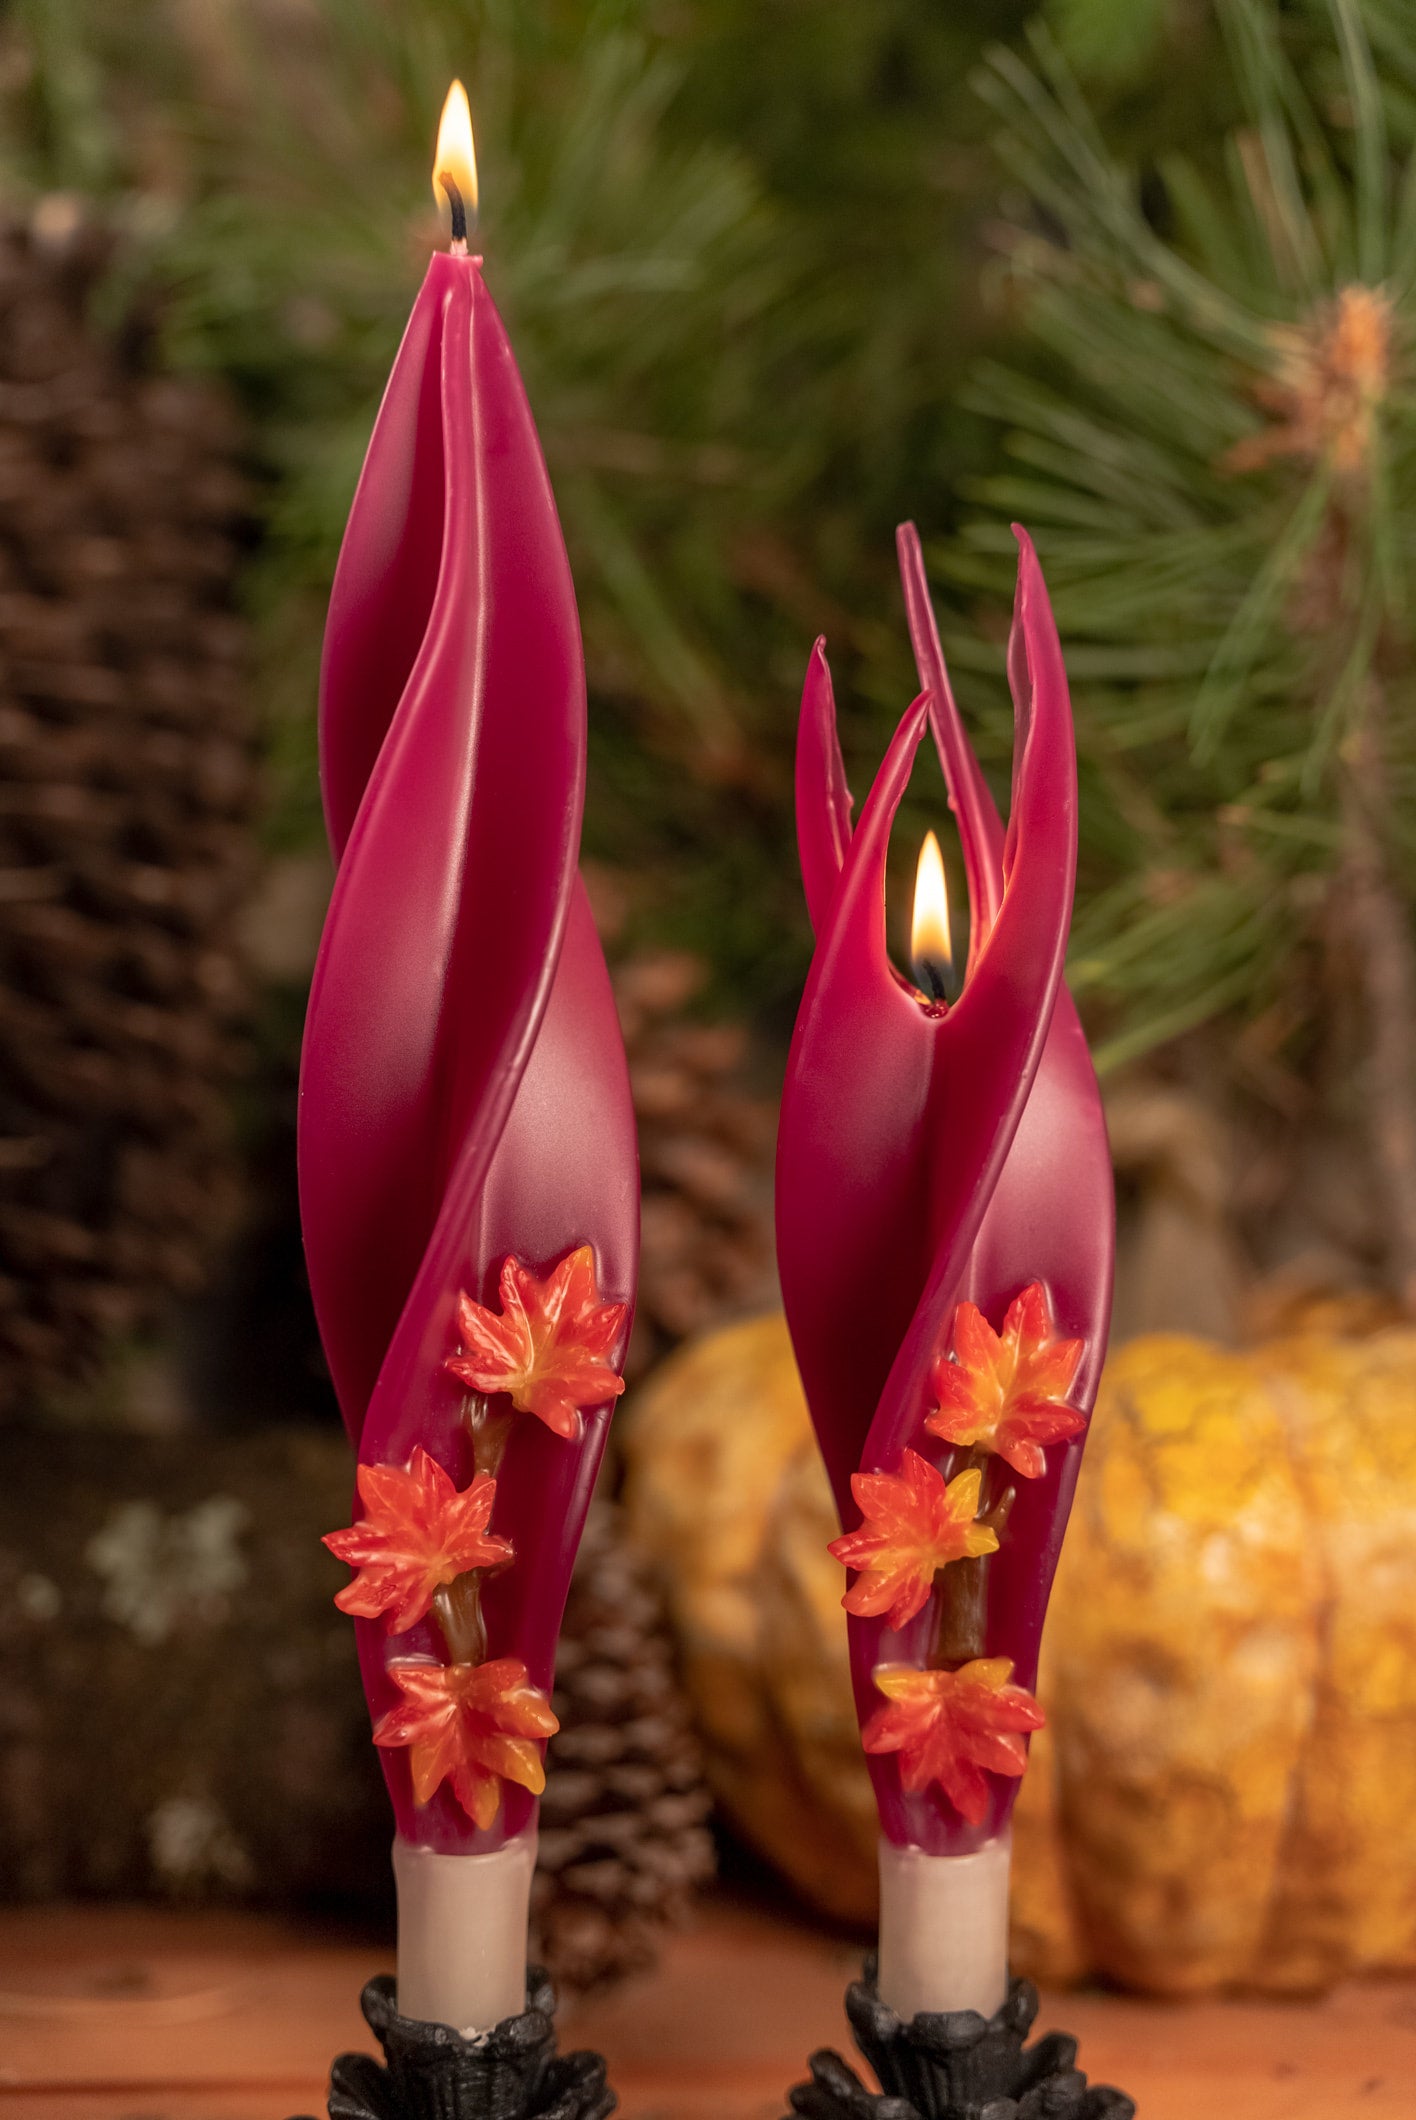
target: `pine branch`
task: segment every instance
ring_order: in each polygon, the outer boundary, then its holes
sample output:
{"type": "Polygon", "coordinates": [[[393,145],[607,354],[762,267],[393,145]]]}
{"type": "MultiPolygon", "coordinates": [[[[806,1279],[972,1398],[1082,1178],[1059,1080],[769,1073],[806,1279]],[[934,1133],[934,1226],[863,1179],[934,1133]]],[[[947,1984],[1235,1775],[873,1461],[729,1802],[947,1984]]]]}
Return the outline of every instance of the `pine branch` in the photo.
{"type": "MultiPolygon", "coordinates": [[[[1416,558],[1416,405],[1408,381],[1416,344],[1416,158],[1394,89],[1416,84],[1412,25],[1379,0],[1314,0],[1298,19],[1265,0],[1218,0],[1240,122],[1226,151],[1205,164],[1171,155],[1160,170],[1124,164],[1105,143],[1056,51],[1037,39],[1032,70],[1009,52],[991,56],[985,90],[1002,119],[1001,156],[1035,203],[1000,239],[1034,356],[979,371],[970,400],[1001,427],[1010,470],[980,481],[972,497],[984,508],[937,557],[962,590],[1003,600],[1010,570],[993,518],[1011,508],[1035,525],[1072,673],[1084,763],[1083,861],[1073,977],[1103,1024],[1102,1060],[1116,1064],[1222,1015],[1260,1015],[1281,1001],[1296,1056],[1322,1047],[1328,1001],[1315,979],[1317,907],[1342,908],[1360,963],[1371,1062],[1367,1101],[1373,1174],[1386,1200],[1393,1281],[1416,1290],[1416,861],[1393,798],[1416,774],[1416,676],[1407,617],[1416,558]]],[[[992,696],[985,726],[1001,738],[1005,704],[992,696]]]]}

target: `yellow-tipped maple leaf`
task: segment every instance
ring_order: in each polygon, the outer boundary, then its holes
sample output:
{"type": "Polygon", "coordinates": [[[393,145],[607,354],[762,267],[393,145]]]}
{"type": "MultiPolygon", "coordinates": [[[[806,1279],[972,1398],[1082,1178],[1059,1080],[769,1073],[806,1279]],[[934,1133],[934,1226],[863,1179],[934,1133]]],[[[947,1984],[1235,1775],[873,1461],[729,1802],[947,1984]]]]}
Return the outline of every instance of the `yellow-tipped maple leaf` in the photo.
{"type": "Polygon", "coordinates": [[[373,1733],[373,1743],[384,1748],[408,1748],[415,1803],[425,1806],[444,1780],[450,1780],[457,1801],[480,1829],[490,1827],[500,1807],[503,1781],[512,1781],[539,1796],[546,1782],[539,1744],[560,1727],[544,1693],[530,1684],[526,1667],[518,1658],[503,1658],[484,1663],[443,1665],[413,1660],[392,1662],[387,1669],[404,1698],[381,1718],[373,1733]]]}
{"type": "Polygon", "coordinates": [[[1034,1281],[1010,1305],[999,1336],[971,1301],[957,1305],[952,1324],[952,1359],[940,1358],[930,1374],[937,1405],[924,1421],[927,1432],[957,1446],[985,1449],[1003,1458],[1022,1478],[1037,1478],[1046,1470],[1043,1446],[1078,1434],[1086,1425],[1086,1416],[1065,1402],[1080,1363],[1084,1342],[1057,1338],[1044,1286],[1034,1281]]]}
{"type": "Polygon", "coordinates": [[[872,1676],[885,1701],[862,1730],[862,1745],[869,1754],[899,1753],[901,1781],[905,1791],[918,1792],[937,1782],[964,1820],[977,1825],[986,1816],[988,1797],[987,1771],[1017,1778],[1024,1774],[1028,1757],[1022,1734],[1045,1726],[1045,1714],[1031,1693],[1010,1683],[1012,1662],[1002,1657],[972,1661],[955,1670],[922,1670],[906,1665],[880,1665],[872,1676]]]}
{"type": "Polygon", "coordinates": [[[886,1615],[890,1628],[899,1630],[921,1610],[930,1595],[936,1570],[958,1559],[978,1557],[996,1551],[999,1542],[995,1531],[977,1522],[982,1472],[972,1467],[946,1483],[942,1474],[911,1448],[904,1449],[898,1474],[856,1474],[850,1487],[864,1519],[858,1529],[831,1542],[828,1551],[847,1567],[861,1572],[842,1600],[847,1612],[860,1616],[886,1615]]]}
{"type": "Polygon", "coordinates": [[[625,1385],[609,1361],[609,1352],[623,1328],[627,1305],[599,1301],[592,1247],[584,1245],[569,1254],[541,1281],[509,1256],[500,1274],[501,1316],[463,1295],[458,1299],[457,1320],[465,1351],[447,1360],[446,1370],[480,1393],[508,1393],[517,1409],[535,1414],[558,1435],[571,1440],[580,1432],[580,1412],[621,1394],[625,1385]]]}
{"type": "Polygon", "coordinates": [[[407,1632],[426,1615],[438,1588],[470,1569],[504,1566],[514,1558],[510,1541],[487,1534],[497,1482],[482,1472],[460,1493],[445,1470],[420,1446],[415,1446],[407,1467],[361,1463],[357,1472],[358,1492],[366,1513],[349,1528],[326,1535],[322,1543],[359,1572],[336,1596],[335,1604],[346,1613],[369,1618],[383,1615],[388,1634],[407,1632]]]}

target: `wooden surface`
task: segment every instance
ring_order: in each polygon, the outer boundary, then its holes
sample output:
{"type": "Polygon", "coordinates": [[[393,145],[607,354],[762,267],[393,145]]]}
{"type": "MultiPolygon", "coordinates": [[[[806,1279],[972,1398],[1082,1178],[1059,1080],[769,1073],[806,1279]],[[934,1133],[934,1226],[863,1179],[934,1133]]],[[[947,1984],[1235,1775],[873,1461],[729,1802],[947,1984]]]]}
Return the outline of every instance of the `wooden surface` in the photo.
{"type": "MultiPolygon", "coordinates": [[[[296,2113],[322,2114],[327,2062],[339,2049],[371,2043],[356,2009],[360,1984],[389,1959],[375,1942],[330,1937],[254,1917],[179,1915],[105,1909],[0,1912],[0,2120],[285,2120],[296,2113]]],[[[725,1898],[709,1904],[695,1930],[673,1940],[657,1972],[565,2015],[562,2044],[595,2044],[607,2054],[626,2120],[775,2120],[813,2047],[848,2044],[841,1993],[857,1966],[857,1950],[781,1917],[725,1898]]],[[[1416,2120],[1416,1988],[1399,1982],[1352,1986],[1319,2003],[1165,2005],[1094,1994],[1045,2000],[1038,2026],[1060,2025],[1081,2037],[1081,2063],[1094,2081],[1116,2081],[1135,2096],[1145,2120],[1416,2120]]]]}

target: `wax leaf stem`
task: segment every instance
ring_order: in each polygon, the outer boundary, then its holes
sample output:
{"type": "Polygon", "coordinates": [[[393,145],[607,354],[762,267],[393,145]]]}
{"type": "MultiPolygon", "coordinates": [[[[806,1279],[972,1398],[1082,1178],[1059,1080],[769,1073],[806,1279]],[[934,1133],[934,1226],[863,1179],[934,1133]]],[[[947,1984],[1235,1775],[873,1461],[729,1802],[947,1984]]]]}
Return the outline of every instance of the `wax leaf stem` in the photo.
{"type": "Polygon", "coordinates": [[[488,1645],[486,1626],[481,1603],[482,1570],[474,1570],[460,1576],[439,1590],[433,1602],[433,1610],[447,1650],[449,1661],[454,1664],[478,1663],[486,1658],[488,1645]]]}
{"type": "Polygon", "coordinates": [[[478,1471],[494,1475],[500,1470],[512,1428],[514,1416],[513,1408],[505,1406],[493,1411],[485,1395],[474,1393],[469,1395],[466,1416],[473,1443],[474,1463],[478,1471]]]}
{"type": "Polygon", "coordinates": [[[958,1563],[942,1572],[939,1578],[939,1624],[932,1664],[937,1668],[951,1668],[983,1656],[986,1642],[987,1588],[987,1562],[985,1557],[958,1563]]]}

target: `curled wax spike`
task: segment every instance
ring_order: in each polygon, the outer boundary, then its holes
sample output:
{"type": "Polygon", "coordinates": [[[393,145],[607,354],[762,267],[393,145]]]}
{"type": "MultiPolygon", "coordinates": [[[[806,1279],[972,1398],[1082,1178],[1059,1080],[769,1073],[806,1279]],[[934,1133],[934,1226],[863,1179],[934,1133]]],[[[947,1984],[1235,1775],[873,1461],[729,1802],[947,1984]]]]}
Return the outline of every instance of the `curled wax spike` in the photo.
{"type": "Polygon", "coordinates": [[[1002,827],[989,788],[965,735],[940,644],[917,530],[908,522],[897,531],[897,549],[909,631],[921,687],[931,698],[931,726],[961,839],[970,907],[970,963],[974,962],[999,909],[1002,887],[1002,827]]]}
{"type": "Polygon", "coordinates": [[[926,701],[919,699],[901,720],[862,812],[817,942],[789,1057],[778,1135],[776,1203],[777,1252],[787,1317],[822,1453],[840,1509],[846,1512],[871,1417],[928,1267],[927,1179],[921,1156],[921,1130],[930,1092],[934,1026],[890,964],[885,938],[884,885],[890,830],[926,727],[926,701]]]}
{"type": "MultiPolygon", "coordinates": [[[[1063,1328],[1084,1338],[1089,1349],[1081,1382],[1089,1401],[1094,1394],[1108,1326],[1113,1257],[1111,1168],[1096,1081],[1075,1006],[1064,983],[1059,991],[1042,1061],[980,1235],[970,1273],[970,1294],[997,1307],[1027,1276],[1030,1256],[1040,1277],[1058,1292],[1071,1323],[1063,1328]],[[1045,1173],[1050,1175],[1049,1199],[1040,1198],[1045,1173]]],[[[897,539],[912,642],[921,681],[930,690],[932,725],[964,842],[974,916],[971,964],[996,916],[1002,893],[1004,830],[990,791],[965,735],[939,644],[918,535],[912,524],[904,524],[897,539]],[[977,904],[969,851],[980,852],[977,904]]],[[[1009,636],[1008,675],[1015,702],[1030,689],[1025,633],[1016,608],[1009,636]]],[[[1032,541],[1015,525],[1043,599],[1046,593],[1032,541]]]]}
{"type": "Polygon", "coordinates": [[[811,654],[801,700],[795,770],[797,838],[804,888],[813,929],[819,935],[851,838],[853,801],[848,789],[838,736],[834,698],[824,639],[818,637],[811,654]]]}
{"type": "Polygon", "coordinates": [[[863,1461],[870,1471],[897,1456],[917,1417],[913,1405],[947,1314],[963,1289],[968,1262],[1034,1082],[1059,991],[1071,908],[1076,852],[1076,770],[1066,681],[1051,615],[1034,558],[1031,574],[1020,570],[1018,609],[1026,637],[1031,690],[1015,704],[1021,760],[1015,767],[1015,798],[1004,850],[1004,887],[999,911],[955,1007],[936,1026],[927,1122],[921,1129],[921,1146],[929,1164],[930,1261],[915,1310],[872,1425],[863,1461]]]}

